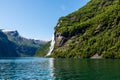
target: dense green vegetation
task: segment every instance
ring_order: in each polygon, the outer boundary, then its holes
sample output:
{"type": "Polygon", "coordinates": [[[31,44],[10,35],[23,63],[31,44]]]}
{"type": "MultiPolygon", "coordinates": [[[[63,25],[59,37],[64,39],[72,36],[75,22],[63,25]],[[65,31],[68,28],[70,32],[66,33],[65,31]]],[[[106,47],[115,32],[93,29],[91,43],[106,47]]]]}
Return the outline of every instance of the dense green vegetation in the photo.
{"type": "Polygon", "coordinates": [[[50,42],[47,43],[47,44],[43,46],[38,49],[35,55],[35,57],[46,57],[44,56],[48,53],[50,45],[50,42]]]}
{"type": "Polygon", "coordinates": [[[97,54],[105,58],[120,58],[120,0],[90,0],[85,6],[79,9],[79,10],[72,13],[67,16],[63,17],[60,18],[58,23],[55,29],[56,34],[57,32],[61,34],[61,36],[65,37],[67,39],[65,43],[62,44],[62,46],[56,46],[53,53],[55,53],[51,56],[56,57],[74,57],[89,58],[96,54],[97,54]]]}

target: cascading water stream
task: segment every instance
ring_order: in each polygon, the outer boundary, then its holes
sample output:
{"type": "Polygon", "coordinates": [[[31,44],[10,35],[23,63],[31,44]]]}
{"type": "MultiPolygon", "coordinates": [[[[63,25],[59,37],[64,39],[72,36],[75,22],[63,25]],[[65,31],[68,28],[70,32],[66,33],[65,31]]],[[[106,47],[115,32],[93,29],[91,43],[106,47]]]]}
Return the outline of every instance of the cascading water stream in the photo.
{"type": "Polygon", "coordinates": [[[51,55],[54,48],[55,41],[54,37],[55,38],[53,33],[51,44],[48,54],[45,56],[50,56],[51,55]]]}

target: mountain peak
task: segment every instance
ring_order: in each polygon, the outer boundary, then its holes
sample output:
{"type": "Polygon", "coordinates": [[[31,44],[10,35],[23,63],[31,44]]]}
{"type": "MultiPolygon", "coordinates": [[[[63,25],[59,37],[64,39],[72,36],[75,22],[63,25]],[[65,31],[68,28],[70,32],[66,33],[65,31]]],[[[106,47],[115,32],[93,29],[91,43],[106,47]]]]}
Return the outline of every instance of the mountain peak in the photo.
{"type": "Polygon", "coordinates": [[[19,36],[19,34],[17,30],[3,30],[1,31],[12,36],[19,36]]]}

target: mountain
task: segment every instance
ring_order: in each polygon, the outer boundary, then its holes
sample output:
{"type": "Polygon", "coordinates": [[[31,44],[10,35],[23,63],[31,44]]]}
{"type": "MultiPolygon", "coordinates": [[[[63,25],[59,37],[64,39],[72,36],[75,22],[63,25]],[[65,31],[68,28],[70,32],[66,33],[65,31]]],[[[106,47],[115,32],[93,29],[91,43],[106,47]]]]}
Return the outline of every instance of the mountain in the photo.
{"type": "Polygon", "coordinates": [[[0,58],[3,57],[18,57],[19,56],[14,48],[15,45],[16,47],[16,44],[12,43],[14,42],[9,41],[6,35],[0,30],[0,58]]]}
{"type": "Polygon", "coordinates": [[[46,41],[42,41],[38,40],[30,39],[25,38],[19,35],[18,31],[14,30],[16,31],[3,30],[2,31],[8,38],[8,40],[17,45],[15,46],[14,47],[14,48],[19,56],[22,57],[34,56],[38,48],[41,47],[46,44],[46,41]]]}
{"type": "Polygon", "coordinates": [[[120,58],[120,0],[90,0],[87,4],[78,10],[66,16],[60,18],[55,28],[55,34],[54,32],[55,40],[55,46],[52,55],[54,57],[64,57],[89,58],[95,57],[114,58],[120,58]]]}
{"type": "Polygon", "coordinates": [[[50,41],[43,46],[39,48],[36,52],[35,57],[45,57],[46,55],[49,51],[50,43],[52,41],[50,41]]]}

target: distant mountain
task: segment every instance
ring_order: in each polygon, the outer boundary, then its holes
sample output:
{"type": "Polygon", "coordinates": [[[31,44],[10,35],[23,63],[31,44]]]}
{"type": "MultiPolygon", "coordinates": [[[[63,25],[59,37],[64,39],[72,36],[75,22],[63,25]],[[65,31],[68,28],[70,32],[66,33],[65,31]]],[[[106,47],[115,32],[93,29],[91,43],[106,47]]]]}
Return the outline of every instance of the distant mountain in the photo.
{"type": "Polygon", "coordinates": [[[91,58],[97,56],[97,57],[112,58],[120,58],[120,0],[90,0],[85,6],[74,12],[64,17],[61,17],[58,22],[55,28],[55,46],[52,55],[54,57],[66,57],[91,58]]]}
{"type": "Polygon", "coordinates": [[[9,41],[15,44],[14,46],[12,45],[13,48],[20,58],[21,57],[25,57],[34,56],[36,52],[36,50],[40,47],[41,47],[47,43],[46,41],[42,41],[38,40],[30,39],[25,38],[19,35],[18,31],[14,31],[2,30],[2,32],[6,37],[7,38],[3,40],[7,40],[6,39],[9,41]]]}
{"type": "Polygon", "coordinates": [[[13,31],[9,31],[3,30],[3,32],[7,35],[9,40],[19,45],[24,45],[34,47],[32,46],[37,47],[39,47],[46,44],[46,41],[38,40],[32,39],[28,39],[21,36],[19,34],[17,30],[13,31]]]}
{"type": "Polygon", "coordinates": [[[12,43],[14,42],[9,41],[6,35],[0,30],[0,58],[3,57],[18,57],[19,56],[14,48],[16,45],[17,44],[12,43]]]}

